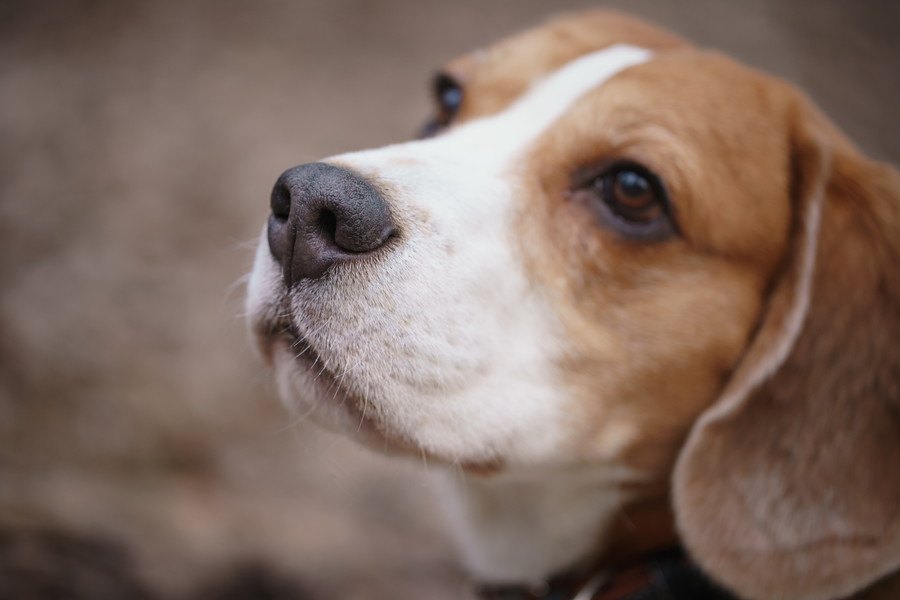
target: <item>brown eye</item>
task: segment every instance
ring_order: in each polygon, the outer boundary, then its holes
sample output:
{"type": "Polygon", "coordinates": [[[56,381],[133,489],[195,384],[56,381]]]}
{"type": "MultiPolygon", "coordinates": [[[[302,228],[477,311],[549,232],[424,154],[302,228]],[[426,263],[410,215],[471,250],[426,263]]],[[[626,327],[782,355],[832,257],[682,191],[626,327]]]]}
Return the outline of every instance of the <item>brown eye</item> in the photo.
{"type": "Polygon", "coordinates": [[[605,199],[615,213],[628,220],[639,223],[651,222],[659,217],[663,211],[663,206],[655,188],[645,175],[634,170],[624,169],[614,173],[603,181],[605,199]]]}
{"type": "Polygon", "coordinates": [[[628,161],[621,161],[614,164],[592,179],[590,186],[594,204],[604,222],[629,237],[652,240],[665,238],[676,230],[670,212],[669,200],[664,187],[658,177],[641,165],[628,161]]]}

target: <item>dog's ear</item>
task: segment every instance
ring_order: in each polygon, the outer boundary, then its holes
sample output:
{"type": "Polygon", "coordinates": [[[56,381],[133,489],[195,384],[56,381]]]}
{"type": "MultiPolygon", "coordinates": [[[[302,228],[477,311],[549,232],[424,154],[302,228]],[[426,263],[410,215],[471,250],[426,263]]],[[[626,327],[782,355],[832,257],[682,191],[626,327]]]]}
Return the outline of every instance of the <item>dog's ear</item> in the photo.
{"type": "Polygon", "coordinates": [[[717,402],[696,422],[679,457],[673,479],[674,506],[681,537],[692,556],[712,576],[743,597],[759,600],[821,600],[847,596],[900,567],[900,176],[890,168],[864,159],[806,100],[798,100],[791,138],[794,226],[792,242],[752,340],[717,402]]]}

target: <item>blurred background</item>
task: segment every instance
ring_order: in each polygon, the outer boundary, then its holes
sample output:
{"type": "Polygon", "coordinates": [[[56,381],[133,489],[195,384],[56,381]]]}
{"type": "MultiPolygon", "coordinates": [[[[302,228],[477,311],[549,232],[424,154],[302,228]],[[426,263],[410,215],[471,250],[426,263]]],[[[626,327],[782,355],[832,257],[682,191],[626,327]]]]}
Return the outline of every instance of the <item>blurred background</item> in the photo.
{"type": "Polygon", "coordinates": [[[463,581],[420,464],[381,458],[305,423],[290,423],[251,347],[241,318],[244,275],[251,264],[253,243],[265,220],[270,187],[283,168],[342,151],[384,144],[409,138],[429,114],[428,78],[442,62],[565,10],[607,5],[626,9],[799,83],[871,156],[900,163],[900,3],[893,0],[641,0],[609,2],[526,0],[85,1],[0,0],[0,598],[271,598],[446,599],[465,597],[463,581]]]}

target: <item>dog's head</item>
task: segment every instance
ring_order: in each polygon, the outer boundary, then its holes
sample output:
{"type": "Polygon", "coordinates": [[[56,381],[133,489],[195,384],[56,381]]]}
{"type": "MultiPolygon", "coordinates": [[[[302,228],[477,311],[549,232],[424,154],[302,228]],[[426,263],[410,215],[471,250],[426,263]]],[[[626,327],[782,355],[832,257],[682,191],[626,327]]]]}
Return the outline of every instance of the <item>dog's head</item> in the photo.
{"type": "Polygon", "coordinates": [[[639,22],[609,12],[568,17],[451,63],[435,82],[439,110],[424,139],[297,167],[282,174],[272,194],[272,213],[259,246],[247,300],[252,324],[275,369],[283,396],[318,420],[381,447],[411,452],[476,470],[595,463],[613,466],[644,482],[671,482],[679,528],[687,547],[712,574],[748,597],[825,598],[855,590],[900,565],[900,214],[897,173],[866,160],[793,87],[639,22]]]}

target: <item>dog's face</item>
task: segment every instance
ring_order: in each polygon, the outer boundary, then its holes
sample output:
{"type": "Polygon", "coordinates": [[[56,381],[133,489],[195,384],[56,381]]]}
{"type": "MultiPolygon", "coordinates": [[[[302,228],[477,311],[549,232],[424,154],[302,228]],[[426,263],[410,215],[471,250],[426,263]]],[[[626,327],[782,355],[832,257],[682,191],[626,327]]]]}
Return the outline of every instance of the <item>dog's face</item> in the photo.
{"type": "Polygon", "coordinates": [[[768,94],[760,76],[717,56],[686,49],[658,52],[680,44],[664,36],[651,36],[657,49],[600,40],[597,47],[572,47],[569,39],[540,30],[454,64],[466,72],[439,78],[445,123],[430,139],[328,159],[378,188],[395,232],[389,241],[362,258],[336,263],[318,277],[300,277],[287,289],[281,264],[262,241],[251,285],[250,310],[271,354],[285,395],[350,433],[360,432],[440,459],[477,467],[603,460],[644,468],[669,464],[690,423],[715,394],[743,346],[758,314],[767,282],[784,248],[790,221],[787,142],[777,121],[784,118],[778,95],[768,94]],[[541,54],[560,57],[540,70],[515,70],[514,60],[539,49],[541,54]],[[739,107],[729,100],[733,93],[751,97],[739,107]],[[485,73],[505,73],[495,87],[485,73]],[[752,163],[744,159],[748,151],[765,159],[752,163]]]}
{"type": "MultiPolygon", "coordinates": [[[[666,482],[686,437],[694,429],[679,481],[695,482],[722,470],[695,471],[711,431],[725,432],[721,413],[696,423],[728,384],[730,402],[748,398],[765,379],[807,373],[809,361],[790,352],[826,321],[823,311],[840,312],[813,278],[819,232],[829,244],[844,230],[865,239],[839,202],[822,218],[822,196],[858,184],[863,167],[853,148],[788,85],[629,18],[604,13],[566,18],[451,63],[436,82],[439,110],[426,139],[332,158],[285,172],[273,191],[271,217],[259,247],[249,288],[248,311],[264,352],[274,365],[283,397],[314,419],[383,448],[420,454],[475,470],[582,464],[605,464],[649,482],[666,482]],[[819,312],[810,313],[811,295],[819,295],[819,312]]],[[[745,565],[762,563],[767,544],[754,539],[749,555],[706,552],[717,574],[767,598],[775,579],[760,582],[745,565]]],[[[697,518],[724,514],[763,489],[756,483],[726,485],[697,518]]],[[[680,524],[689,544],[703,555],[717,537],[689,515],[680,524]]],[[[785,567],[785,582],[804,581],[816,560],[785,567]]],[[[795,535],[804,549],[832,534],[810,528],[795,535]]],[[[893,372],[892,357],[847,372],[893,372]]],[[[698,483],[683,483],[675,501],[696,495],[698,483]]],[[[736,548],[751,538],[729,529],[736,548]]],[[[836,537],[852,534],[847,515],[836,537]]],[[[852,279],[870,272],[845,265],[852,279]]],[[[754,520],[728,513],[727,524],[754,520]]],[[[876,296],[879,283],[858,283],[876,296]]],[[[818,427],[808,435],[825,436],[830,427],[818,427]]],[[[835,260],[830,248],[818,262],[835,260]]],[[[843,577],[835,567],[828,582],[843,577]]],[[[884,572],[884,562],[866,573],[884,572]]],[[[773,477],[784,469],[765,469],[773,477]]]]}

